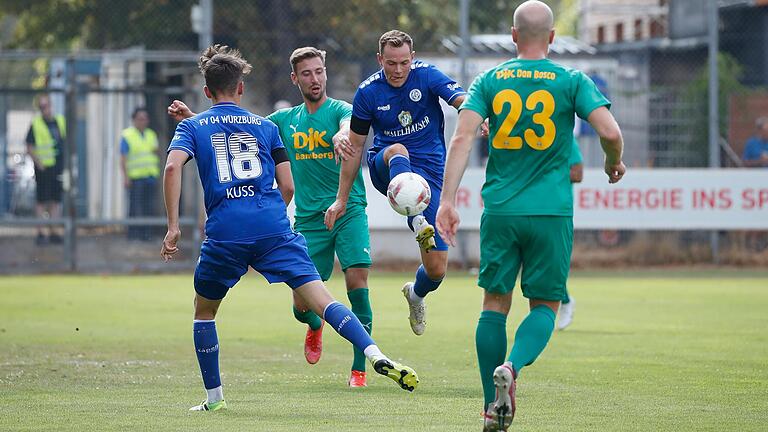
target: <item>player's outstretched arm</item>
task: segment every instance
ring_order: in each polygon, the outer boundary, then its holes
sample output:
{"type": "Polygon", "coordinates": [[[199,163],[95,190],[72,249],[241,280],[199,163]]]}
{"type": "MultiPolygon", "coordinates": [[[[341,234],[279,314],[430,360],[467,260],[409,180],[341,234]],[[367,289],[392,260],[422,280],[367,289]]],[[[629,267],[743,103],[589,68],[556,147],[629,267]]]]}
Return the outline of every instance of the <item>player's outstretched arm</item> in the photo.
{"type": "Polygon", "coordinates": [[[324,220],[327,229],[332,229],[337,219],[343,215],[346,211],[346,206],[354,180],[360,168],[362,154],[366,136],[350,131],[349,136],[350,146],[353,152],[353,156],[341,162],[339,185],[335,202],[326,210],[324,220]]]}
{"type": "Polygon", "coordinates": [[[626,168],[622,160],[623,148],[623,138],[619,127],[613,116],[606,107],[600,107],[591,112],[587,119],[599,136],[603,150],[605,154],[605,171],[609,178],[609,183],[616,183],[625,175],[626,168]]]}
{"type": "Polygon", "coordinates": [[[456,193],[467,164],[474,139],[478,128],[484,120],[477,112],[466,109],[460,111],[455,132],[451,141],[446,160],[444,179],[439,208],[437,214],[436,221],[437,229],[448,244],[455,246],[455,237],[460,221],[459,215],[455,207],[456,193]]]}
{"type": "Polygon", "coordinates": [[[290,166],[290,162],[284,161],[285,162],[278,163],[275,168],[275,178],[283,199],[286,205],[290,203],[294,195],[295,189],[290,166]]]}
{"type": "Polygon", "coordinates": [[[167,109],[167,113],[175,120],[179,122],[189,117],[193,117],[197,113],[192,112],[190,108],[182,101],[178,100],[174,100],[171,105],[169,105],[167,109]]]}
{"type": "Polygon", "coordinates": [[[171,259],[179,250],[177,244],[181,234],[179,223],[179,205],[181,193],[182,175],[183,166],[190,157],[186,152],[179,150],[171,150],[168,156],[164,172],[163,183],[164,199],[167,215],[167,233],[163,241],[161,251],[161,255],[166,262],[171,259]]]}

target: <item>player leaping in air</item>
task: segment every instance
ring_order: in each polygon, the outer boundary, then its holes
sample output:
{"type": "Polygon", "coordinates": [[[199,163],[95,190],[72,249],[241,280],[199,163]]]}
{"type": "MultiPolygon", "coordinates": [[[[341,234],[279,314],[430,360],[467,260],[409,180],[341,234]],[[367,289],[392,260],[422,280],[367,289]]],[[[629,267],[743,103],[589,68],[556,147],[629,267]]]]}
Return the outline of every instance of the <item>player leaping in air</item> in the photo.
{"type": "MultiPolygon", "coordinates": [[[[386,195],[389,182],[400,173],[415,172],[425,178],[431,189],[431,202],[423,214],[408,218],[409,226],[414,230],[420,249],[422,263],[417,270],[414,282],[409,282],[402,288],[410,309],[409,321],[413,332],[418,335],[423,334],[425,327],[425,296],[439,287],[445,275],[447,267],[447,245],[435,231],[434,226],[441,190],[446,151],[444,137],[444,119],[439,100],[441,98],[457,109],[464,100],[465,92],[456,82],[431,65],[414,60],[413,41],[409,35],[399,30],[385,32],[380,38],[377,58],[382,69],[372,75],[360,85],[354,97],[351,123],[350,142],[354,151],[361,152],[369,129],[373,127],[374,137],[373,144],[366,157],[372,182],[378,191],[386,195]]],[[[336,201],[326,212],[326,223],[330,228],[346,211],[350,192],[360,164],[360,158],[354,157],[342,163],[342,172],[336,201]]]]}
{"type": "MultiPolygon", "coordinates": [[[[334,252],[338,256],[344,276],[352,310],[370,334],[373,319],[368,292],[368,270],[371,264],[365,189],[362,174],[359,170],[352,189],[348,211],[330,231],[324,224],[324,212],[334,201],[338,187],[340,166],[335,159],[334,150],[338,157],[352,156],[340,154],[342,149],[348,150],[349,120],[352,108],[349,103],[327,97],[326,82],[325,52],[313,47],[303,47],[294,50],[289,59],[291,66],[291,79],[301,92],[304,103],[272,113],[266,117],[277,125],[290,158],[295,189],[296,211],[294,228],[305,237],[310,256],[324,282],[331,277],[334,265],[334,252]]],[[[293,313],[296,319],[308,326],[304,349],[305,357],[310,364],[318,363],[321,355],[323,322],[294,291],[293,313]]],[[[354,348],[354,356],[348,383],[350,387],[365,387],[367,383],[364,353],[354,348]]],[[[178,121],[195,115],[182,101],[174,101],[167,110],[178,121]]]]}
{"type": "Polygon", "coordinates": [[[180,237],[179,212],[183,165],[192,158],[196,159],[203,190],[207,216],[206,233],[194,277],[195,307],[193,331],[195,348],[207,396],[206,401],[190,410],[213,411],[225,408],[218,361],[219,344],[214,320],[219,306],[229,289],[252,267],[271,283],[284,282],[294,290],[307,306],[331,325],[333,329],[363,352],[376,371],[393,379],[401,388],[412,391],[419,384],[414,370],[390,360],[383,354],[355,315],[329,294],[308,254],[304,237],[292,230],[286,212],[286,205],[293,192],[290,164],[277,127],[270,121],[244,110],[239,106],[244,87],[243,78],[252,68],[236,50],[217,45],[205,49],[199,63],[205,82],[204,94],[214,102],[212,108],[179,123],[169,148],[163,183],[168,221],[168,231],[163,241],[161,253],[166,261],[179,251],[177,244],[180,237]]]}

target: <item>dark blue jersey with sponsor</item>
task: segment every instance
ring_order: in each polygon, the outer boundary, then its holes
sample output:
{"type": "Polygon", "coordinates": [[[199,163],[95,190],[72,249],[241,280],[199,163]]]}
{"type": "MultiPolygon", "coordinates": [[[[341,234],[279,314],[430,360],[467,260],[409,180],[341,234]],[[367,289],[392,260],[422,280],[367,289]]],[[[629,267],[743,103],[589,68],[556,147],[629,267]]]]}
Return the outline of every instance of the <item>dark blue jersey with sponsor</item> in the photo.
{"type": "Polygon", "coordinates": [[[403,144],[407,148],[412,165],[421,167],[441,180],[445,161],[444,118],[438,97],[450,104],[457,97],[466,92],[453,80],[431,65],[420,61],[414,61],[406,81],[401,87],[393,87],[388,83],[382,69],[372,75],[359,86],[354,98],[352,115],[360,119],[370,121],[374,134],[373,144],[368,154],[369,165],[374,156],[384,148],[395,143],[403,144]]]}
{"type": "Polygon", "coordinates": [[[183,121],[178,125],[168,150],[181,150],[196,159],[200,179],[203,187],[207,220],[205,229],[207,237],[219,241],[232,241],[243,242],[287,234],[292,231],[286,213],[286,207],[279,190],[275,185],[275,163],[272,157],[272,151],[283,146],[278,130],[275,124],[232,103],[225,102],[214,105],[208,110],[183,121]]]}

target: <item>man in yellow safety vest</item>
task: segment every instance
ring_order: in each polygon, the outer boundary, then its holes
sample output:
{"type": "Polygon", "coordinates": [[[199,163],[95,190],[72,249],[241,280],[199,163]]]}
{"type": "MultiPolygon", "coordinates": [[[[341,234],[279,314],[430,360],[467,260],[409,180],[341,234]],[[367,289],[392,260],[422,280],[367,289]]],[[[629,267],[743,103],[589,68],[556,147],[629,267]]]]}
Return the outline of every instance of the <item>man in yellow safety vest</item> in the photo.
{"type": "MultiPolygon", "coordinates": [[[[34,116],[26,138],[27,151],[34,161],[34,165],[36,185],[36,216],[41,219],[46,217],[56,219],[61,216],[60,207],[62,196],[62,187],[63,149],[66,132],[66,124],[64,116],[52,114],[51,99],[46,95],[41,95],[36,102],[41,113],[34,116]]],[[[52,227],[48,227],[48,236],[45,235],[45,226],[39,226],[36,241],[38,245],[50,243],[62,243],[62,236],[52,227]]]]}
{"type": "MultiPolygon", "coordinates": [[[[125,186],[129,192],[129,217],[141,217],[154,216],[154,212],[157,189],[157,178],[160,172],[159,165],[160,161],[158,141],[156,133],[148,127],[149,123],[148,111],[142,107],[134,109],[132,116],[133,126],[122,130],[120,145],[121,163],[125,186]]],[[[140,226],[128,228],[128,239],[151,240],[151,227],[140,226]]]]}

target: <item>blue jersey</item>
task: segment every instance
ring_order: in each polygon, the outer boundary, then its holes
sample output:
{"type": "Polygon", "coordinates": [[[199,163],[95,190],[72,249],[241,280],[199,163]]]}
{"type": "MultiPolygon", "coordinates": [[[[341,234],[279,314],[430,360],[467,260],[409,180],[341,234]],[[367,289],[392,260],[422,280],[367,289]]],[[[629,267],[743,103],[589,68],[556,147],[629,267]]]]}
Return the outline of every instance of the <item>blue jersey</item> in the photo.
{"type": "Polygon", "coordinates": [[[360,119],[370,121],[374,132],[373,144],[368,153],[369,166],[376,154],[386,147],[396,143],[402,144],[407,148],[412,165],[419,167],[441,179],[445,161],[444,118],[438,97],[450,104],[456,97],[465,94],[464,90],[453,80],[431,65],[420,61],[414,61],[406,81],[400,88],[394,87],[388,83],[382,69],[372,75],[359,86],[354,98],[352,115],[360,119]]]}
{"type": "Polygon", "coordinates": [[[196,159],[199,175],[203,186],[207,219],[205,230],[208,238],[219,241],[231,241],[244,242],[287,234],[292,232],[286,213],[286,207],[279,190],[275,186],[275,165],[271,151],[283,147],[276,124],[226,101],[215,105],[206,111],[183,121],[178,125],[168,150],[182,150],[196,159]]]}

